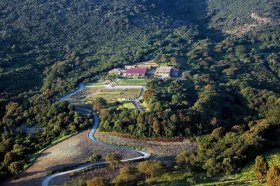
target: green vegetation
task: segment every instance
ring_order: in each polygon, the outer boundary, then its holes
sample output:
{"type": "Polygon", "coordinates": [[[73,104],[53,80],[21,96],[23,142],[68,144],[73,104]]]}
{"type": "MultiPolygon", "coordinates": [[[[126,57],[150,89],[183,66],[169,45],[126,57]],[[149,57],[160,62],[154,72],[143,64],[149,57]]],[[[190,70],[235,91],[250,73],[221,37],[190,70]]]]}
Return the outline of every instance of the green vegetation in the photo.
{"type": "Polygon", "coordinates": [[[217,0],[208,2],[209,12],[212,15],[211,24],[213,27],[218,25],[223,28],[230,28],[233,26],[240,25],[252,22],[252,20],[250,17],[251,14],[254,13],[263,17],[267,17],[271,19],[279,19],[280,17],[279,10],[279,2],[275,1],[270,1],[268,2],[260,0],[251,0],[245,1],[239,0],[233,1],[225,0],[227,1],[221,0],[217,0]]]}
{"type": "Polygon", "coordinates": [[[112,152],[114,153],[111,153],[107,155],[106,155],[105,159],[107,163],[108,162],[112,168],[114,168],[120,163],[122,158],[120,154],[116,153],[112,152]]]}
{"type": "Polygon", "coordinates": [[[129,102],[125,102],[121,103],[118,107],[118,109],[135,109],[135,105],[133,103],[129,102]]]}
{"type": "Polygon", "coordinates": [[[4,178],[12,174],[16,174],[23,170],[24,167],[28,167],[32,160],[36,159],[42,150],[64,139],[77,132],[88,128],[92,122],[91,116],[81,116],[75,111],[73,106],[66,103],[53,103],[45,102],[38,96],[24,102],[31,107],[27,108],[16,103],[9,103],[4,110],[4,115],[0,123],[0,128],[3,132],[1,133],[0,156],[1,160],[0,173],[0,178],[4,178]],[[20,125],[24,122],[29,126],[33,126],[36,125],[43,128],[42,132],[38,132],[34,134],[26,134],[19,129],[20,125]]]}
{"type": "Polygon", "coordinates": [[[256,161],[254,169],[255,171],[255,175],[258,181],[258,182],[262,182],[266,177],[267,173],[269,169],[269,166],[267,160],[266,161],[265,157],[261,156],[257,156],[255,161],[256,161]]]}
{"type": "Polygon", "coordinates": [[[118,85],[141,85],[145,86],[147,82],[147,80],[145,79],[123,79],[117,82],[118,85]]]}
{"type": "MultiPolygon", "coordinates": [[[[238,172],[237,174],[233,175],[225,176],[229,178],[224,178],[225,180],[219,178],[214,181],[204,181],[204,183],[197,184],[202,186],[211,185],[221,185],[238,184],[242,185],[243,182],[245,186],[249,181],[251,185],[266,185],[263,183],[259,183],[256,178],[255,171],[255,161],[253,161],[249,163],[238,172]]],[[[270,167],[276,166],[280,167],[280,150],[278,149],[274,149],[264,154],[264,156],[267,160],[269,164],[270,167]]]]}
{"type": "Polygon", "coordinates": [[[108,185],[105,180],[99,177],[96,177],[91,180],[87,182],[87,186],[107,186],[108,185]]]}
{"type": "MultiPolygon", "coordinates": [[[[158,63],[173,65],[183,71],[183,78],[176,80],[152,80],[147,83],[147,88],[144,94],[144,104],[149,112],[141,113],[133,109],[119,109],[118,106],[110,107],[108,102],[100,97],[115,101],[120,98],[132,99],[138,96],[140,90],[105,90],[93,96],[93,109],[99,111],[101,119],[101,131],[124,133],[139,137],[162,138],[194,138],[198,147],[197,152],[181,155],[181,163],[188,165],[193,172],[206,172],[210,176],[234,173],[245,163],[265,151],[279,146],[280,64],[280,47],[279,4],[277,0],[266,1],[260,0],[237,1],[221,0],[136,0],[111,0],[93,1],[75,0],[71,1],[1,0],[0,5],[0,128],[0,179],[5,179],[18,173],[26,167],[31,156],[50,145],[56,140],[88,128],[92,121],[90,116],[83,116],[76,112],[73,106],[67,103],[57,103],[56,98],[74,88],[81,82],[97,81],[111,69],[152,59],[158,63]],[[224,34],[222,30],[229,30],[244,24],[252,24],[251,12],[266,18],[272,23],[265,25],[261,24],[250,31],[244,33],[241,37],[224,34]],[[39,128],[43,131],[33,134],[26,134],[19,129],[22,124],[32,127],[39,128]]],[[[145,80],[121,80],[118,84],[144,84],[145,80]]],[[[271,170],[271,175],[278,175],[278,169],[271,170]]],[[[99,90],[97,83],[93,89],[99,90]]]]}
{"type": "Polygon", "coordinates": [[[96,162],[102,158],[100,155],[93,154],[89,157],[88,161],[92,162],[96,162]]]}

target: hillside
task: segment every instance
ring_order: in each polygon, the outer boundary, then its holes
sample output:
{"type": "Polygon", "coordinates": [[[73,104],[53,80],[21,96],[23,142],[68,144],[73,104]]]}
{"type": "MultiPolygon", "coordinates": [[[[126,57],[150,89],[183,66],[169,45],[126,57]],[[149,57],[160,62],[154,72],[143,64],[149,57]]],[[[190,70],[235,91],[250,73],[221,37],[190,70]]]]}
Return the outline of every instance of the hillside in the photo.
{"type": "MultiPolygon", "coordinates": [[[[27,0],[19,3],[12,1],[1,1],[0,7],[1,11],[1,25],[2,31],[1,44],[2,48],[1,65],[1,81],[6,83],[1,84],[1,88],[10,92],[14,92],[16,87],[17,92],[42,86],[44,78],[49,78],[51,82],[45,82],[44,88],[49,88],[53,82],[57,80],[56,77],[48,77],[50,72],[48,70],[44,76],[43,71],[55,64],[54,68],[63,68],[64,73],[71,71],[65,78],[62,74],[60,78],[64,80],[74,78],[74,84],[77,80],[92,77],[95,73],[92,66],[100,64],[100,71],[110,66],[130,62],[134,62],[146,57],[155,50],[152,46],[153,40],[151,37],[164,37],[164,34],[159,34],[172,25],[172,18],[165,14],[159,5],[144,1],[52,1],[33,1],[27,0]],[[73,60],[68,64],[61,64],[62,60],[69,59],[73,60]],[[30,71],[37,78],[30,82],[30,71]]],[[[73,82],[68,82],[66,86],[73,87],[73,82]]],[[[168,30],[166,34],[172,33],[168,30]]]]}
{"type": "Polygon", "coordinates": [[[6,179],[23,171],[34,159],[33,155],[52,144],[52,142],[88,129],[93,123],[92,115],[84,114],[73,105],[78,103],[97,112],[100,119],[100,132],[109,135],[147,140],[173,141],[190,140],[199,148],[193,153],[180,153],[181,164],[196,173],[211,176],[233,174],[243,165],[252,160],[259,154],[273,148],[279,148],[280,78],[280,0],[96,0],[23,0],[19,2],[15,0],[0,0],[0,166],[0,179],[6,179]],[[145,64],[146,60],[161,68],[170,70],[167,78],[157,76],[154,66],[143,76],[128,77],[122,72],[127,72],[125,65],[145,64]],[[72,102],[68,100],[64,101],[59,99],[75,89],[77,90],[72,102]],[[142,82],[139,90],[132,90],[133,82],[142,82]],[[34,134],[23,132],[22,127],[35,130],[34,134]],[[109,75],[112,69],[124,74],[109,75]],[[116,85],[128,87],[117,90],[116,85]],[[176,77],[171,75],[174,70],[178,72],[176,77]]]}
{"type": "Polygon", "coordinates": [[[220,28],[224,28],[228,29],[232,27],[252,22],[251,15],[253,13],[260,15],[262,17],[267,17],[274,20],[279,20],[280,16],[279,9],[279,2],[276,0],[268,1],[270,0],[250,0],[246,1],[238,0],[235,1],[231,0],[213,0],[208,2],[208,8],[209,14],[212,18],[211,19],[211,26],[219,26],[220,28]]]}
{"type": "Polygon", "coordinates": [[[166,42],[173,43],[172,48],[179,50],[188,46],[182,41],[192,39],[193,32],[204,37],[215,33],[221,35],[218,30],[226,30],[235,26],[249,22],[251,13],[256,13],[263,16],[275,19],[279,18],[278,4],[276,0],[267,2],[258,0],[242,2],[228,1],[172,1],[168,0],[138,1],[100,1],[96,0],[88,1],[47,1],[25,0],[20,2],[4,0],[0,2],[1,34],[1,45],[0,78],[2,82],[0,88],[8,93],[17,93],[30,90],[38,90],[42,87],[55,89],[60,92],[65,88],[71,88],[79,81],[91,77],[105,68],[111,68],[116,65],[150,58],[162,50],[168,49],[164,43],[158,45],[156,42],[171,34],[172,38],[168,38],[166,42]],[[51,74],[50,66],[54,69],[61,68],[57,74],[51,74]],[[200,25],[199,32],[193,30],[194,25],[200,25]],[[91,68],[96,65],[101,66],[98,70],[91,68]],[[214,30],[207,32],[209,24],[214,30]],[[176,30],[181,30],[180,35],[175,34],[176,30]],[[59,87],[53,87],[53,82],[59,87]],[[68,73],[66,77],[62,73],[68,73]],[[59,82],[61,80],[66,83],[59,82]]]}

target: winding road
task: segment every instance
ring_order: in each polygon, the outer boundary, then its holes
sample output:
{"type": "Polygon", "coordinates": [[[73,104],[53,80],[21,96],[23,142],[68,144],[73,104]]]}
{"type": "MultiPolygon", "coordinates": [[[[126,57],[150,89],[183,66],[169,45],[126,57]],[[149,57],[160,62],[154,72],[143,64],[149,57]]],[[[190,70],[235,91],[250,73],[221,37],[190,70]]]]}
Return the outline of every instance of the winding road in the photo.
{"type": "MultiPolygon", "coordinates": [[[[98,143],[107,147],[116,149],[117,150],[124,150],[129,151],[136,152],[140,154],[140,156],[134,158],[124,159],[120,161],[122,162],[127,162],[147,159],[151,157],[151,154],[147,152],[124,147],[115,146],[108,144],[105,143],[98,140],[94,136],[99,126],[100,121],[96,113],[93,113],[93,119],[94,121],[93,126],[88,135],[88,138],[93,142],[98,143]]],[[[82,165],[71,170],[56,173],[45,177],[42,183],[42,186],[49,186],[50,181],[55,178],[64,175],[84,170],[93,167],[100,165],[104,165],[108,164],[107,162],[103,161],[101,162],[93,163],[89,163],[85,165],[82,165]]],[[[87,87],[83,84],[80,84],[78,89],[72,93],[69,94],[61,98],[59,101],[65,101],[72,96],[73,96],[81,91],[87,87]]],[[[80,108],[76,108],[77,111],[81,113],[92,113],[91,110],[84,109],[80,108]]],[[[136,103],[139,98],[138,97],[135,101],[136,105],[138,104],[136,103]]],[[[111,88],[115,88],[117,87],[113,87],[111,88]]]]}

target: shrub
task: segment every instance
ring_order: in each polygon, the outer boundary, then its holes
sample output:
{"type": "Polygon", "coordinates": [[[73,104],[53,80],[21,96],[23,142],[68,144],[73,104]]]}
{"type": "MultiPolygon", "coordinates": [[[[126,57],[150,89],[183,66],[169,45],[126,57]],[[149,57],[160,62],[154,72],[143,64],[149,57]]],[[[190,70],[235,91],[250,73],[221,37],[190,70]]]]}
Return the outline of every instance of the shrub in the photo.
{"type": "Polygon", "coordinates": [[[270,186],[279,186],[280,184],[280,168],[275,166],[272,166],[269,170],[267,174],[267,185],[270,186]]]}
{"type": "Polygon", "coordinates": [[[163,173],[164,169],[164,166],[162,162],[160,161],[143,161],[145,162],[140,162],[137,166],[137,168],[140,172],[145,174],[150,177],[154,177],[159,175],[163,173]]]}
{"type": "Polygon", "coordinates": [[[140,179],[139,180],[140,176],[138,170],[134,167],[130,166],[126,166],[122,168],[121,167],[120,173],[113,181],[114,184],[119,185],[137,185],[137,183],[140,179]]]}
{"type": "Polygon", "coordinates": [[[101,159],[101,156],[99,155],[93,154],[89,157],[88,161],[93,162],[95,162],[101,159]]]}
{"type": "Polygon", "coordinates": [[[115,168],[121,161],[121,157],[122,158],[120,154],[114,153],[109,153],[105,158],[105,160],[109,163],[111,167],[115,168]]]}
{"type": "Polygon", "coordinates": [[[265,179],[267,172],[269,168],[269,165],[266,159],[264,159],[266,158],[262,156],[258,156],[256,157],[255,166],[255,173],[256,177],[259,182],[263,180],[264,179],[265,179]]]}
{"type": "Polygon", "coordinates": [[[91,180],[87,182],[87,186],[107,186],[108,184],[105,180],[99,177],[96,177],[91,180]]]}

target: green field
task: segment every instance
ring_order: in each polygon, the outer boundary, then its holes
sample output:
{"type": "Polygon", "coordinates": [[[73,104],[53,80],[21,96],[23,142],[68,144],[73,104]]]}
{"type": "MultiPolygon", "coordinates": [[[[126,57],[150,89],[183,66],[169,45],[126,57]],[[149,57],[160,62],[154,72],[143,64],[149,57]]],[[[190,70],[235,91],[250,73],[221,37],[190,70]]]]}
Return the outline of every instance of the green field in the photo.
{"type": "Polygon", "coordinates": [[[147,81],[146,79],[123,79],[119,81],[116,83],[119,85],[146,85],[147,81]]]}

